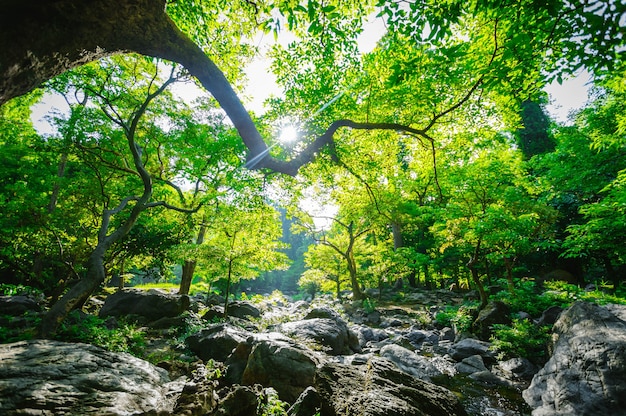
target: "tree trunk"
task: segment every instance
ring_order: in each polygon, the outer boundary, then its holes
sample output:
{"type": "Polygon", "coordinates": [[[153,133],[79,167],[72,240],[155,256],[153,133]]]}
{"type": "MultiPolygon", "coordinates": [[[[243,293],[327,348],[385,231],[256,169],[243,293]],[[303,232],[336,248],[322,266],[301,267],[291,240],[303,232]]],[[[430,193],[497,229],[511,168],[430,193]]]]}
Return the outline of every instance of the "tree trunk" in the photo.
{"type": "Polygon", "coordinates": [[[60,324],[71,311],[82,305],[85,301],[105,280],[104,257],[107,248],[105,244],[99,244],[90,255],[87,262],[87,268],[85,276],[75,285],[59,300],[54,304],[42,320],[39,332],[39,335],[44,338],[48,338],[56,332],[60,324]]]}
{"type": "Polygon", "coordinates": [[[228,317],[228,308],[230,292],[231,283],[232,275],[232,260],[229,260],[228,269],[227,279],[227,283],[225,293],[224,315],[224,318],[228,317]]]}
{"type": "Polygon", "coordinates": [[[182,266],[182,272],[181,281],[179,289],[179,294],[184,295],[189,295],[190,288],[197,263],[196,260],[185,260],[182,266]]]}
{"type": "Polygon", "coordinates": [[[355,259],[351,250],[346,256],[352,289],[353,296],[353,300],[363,300],[364,296],[360,288],[357,276],[357,268],[355,259]]]}
{"type": "Polygon", "coordinates": [[[510,292],[513,296],[515,292],[515,288],[512,273],[512,269],[515,261],[516,260],[509,257],[505,257],[504,262],[505,266],[509,292],[510,292]]]}
{"type": "MultiPolygon", "coordinates": [[[[181,282],[179,290],[179,294],[184,295],[188,295],[190,290],[191,285],[193,280],[193,277],[197,263],[195,259],[193,260],[185,260],[185,261],[182,267],[182,271],[181,282]]],[[[205,236],[207,227],[205,225],[201,225],[196,241],[196,245],[201,245],[204,241],[205,236]]]]}

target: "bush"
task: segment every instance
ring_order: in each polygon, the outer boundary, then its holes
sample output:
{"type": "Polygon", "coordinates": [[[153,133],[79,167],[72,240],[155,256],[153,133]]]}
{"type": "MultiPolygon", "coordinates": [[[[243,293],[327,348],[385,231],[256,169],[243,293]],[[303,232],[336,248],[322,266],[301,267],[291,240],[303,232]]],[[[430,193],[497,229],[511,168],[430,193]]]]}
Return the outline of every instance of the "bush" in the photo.
{"type": "Polygon", "coordinates": [[[73,342],[79,342],[92,344],[113,352],[127,352],[137,356],[141,357],[145,344],[144,333],[134,325],[123,321],[118,321],[115,327],[109,328],[104,320],[96,316],[84,314],[78,311],[72,311],[62,324],[54,338],[58,340],[73,342]]]}
{"type": "Polygon", "coordinates": [[[454,326],[457,332],[465,332],[470,330],[473,321],[472,306],[470,305],[461,305],[460,307],[448,306],[442,311],[438,312],[435,317],[435,321],[441,326],[454,326]]]}
{"type": "Polygon", "coordinates": [[[528,358],[532,361],[537,361],[537,357],[541,359],[546,356],[546,347],[550,337],[550,326],[538,327],[530,321],[526,320],[514,319],[511,325],[497,324],[493,324],[492,348],[497,354],[498,359],[504,359],[518,357],[528,358]]]}

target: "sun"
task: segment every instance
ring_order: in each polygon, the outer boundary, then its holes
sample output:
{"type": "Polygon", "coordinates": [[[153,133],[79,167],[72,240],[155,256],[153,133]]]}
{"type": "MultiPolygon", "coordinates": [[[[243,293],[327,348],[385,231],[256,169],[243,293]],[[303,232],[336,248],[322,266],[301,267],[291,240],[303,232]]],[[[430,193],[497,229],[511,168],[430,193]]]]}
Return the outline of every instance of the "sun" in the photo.
{"type": "Polygon", "coordinates": [[[280,133],[278,139],[281,143],[291,143],[297,140],[298,136],[298,131],[295,126],[291,125],[286,125],[281,128],[280,133]]]}

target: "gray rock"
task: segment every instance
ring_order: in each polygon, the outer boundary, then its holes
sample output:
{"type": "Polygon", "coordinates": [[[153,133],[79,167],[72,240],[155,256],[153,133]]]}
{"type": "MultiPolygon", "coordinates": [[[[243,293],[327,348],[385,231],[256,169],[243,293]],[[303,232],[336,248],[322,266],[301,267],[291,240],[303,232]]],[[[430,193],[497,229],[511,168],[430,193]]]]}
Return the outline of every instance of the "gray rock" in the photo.
{"type": "Polygon", "coordinates": [[[496,368],[499,374],[508,379],[514,381],[525,380],[530,381],[534,375],[538,372],[539,368],[526,358],[513,358],[506,361],[499,362],[496,368]]]}
{"type": "MultiPolygon", "coordinates": [[[[0,345],[0,415],[22,414],[125,415],[163,412],[171,414],[178,394],[171,390],[174,385],[170,380],[166,371],[125,353],[113,353],[92,345],[67,343],[45,340],[38,340],[0,345]]],[[[182,389],[182,383],[177,383],[175,388],[182,389]]]]}
{"type": "Polygon", "coordinates": [[[479,355],[475,355],[465,358],[455,366],[456,370],[460,373],[471,374],[484,371],[488,371],[481,356],[479,355]]]}
{"type": "Polygon", "coordinates": [[[298,340],[315,344],[326,350],[330,354],[334,355],[345,354],[349,354],[352,352],[360,352],[359,342],[356,334],[350,332],[346,323],[342,320],[326,318],[311,318],[306,320],[285,323],[280,326],[280,331],[298,340]]]}
{"type": "Polygon", "coordinates": [[[507,380],[497,376],[488,370],[483,370],[485,371],[480,371],[470,374],[470,378],[476,381],[486,384],[508,386],[506,387],[511,387],[511,384],[507,380]]]}
{"type": "Polygon", "coordinates": [[[113,294],[107,297],[103,306],[99,314],[103,318],[111,316],[115,317],[128,316],[134,316],[145,322],[153,322],[165,317],[173,317],[178,315],[185,311],[189,307],[190,301],[189,297],[185,295],[178,295],[166,293],[156,290],[150,290],[146,291],[133,289],[124,289],[113,294]]]}
{"type": "Polygon", "coordinates": [[[552,306],[544,311],[541,316],[537,322],[537,325],[541,326],[548,325],[552,325],[556,322],[560,315],[563,311],[563,308],[556,306],[552,306]]]}
{"type": "Polygon", "coordinates": [[[244,319],[250,317],[256,318],[260,317],[261,313],[259,309],[255,306],[248,302],[239,301],[235,301],[228,304],[228,315],[233,317],[242,318],[244,319]]]}
{"type": "Polygon", "coordinates": [[[277,337],[272,339],[265,336],[265,339],[258,339],[254,340],[241,377],[241,384],[250,385],[259,384],[265,387],[273,387],[278,393],[280,399],[289,402],[294,402],[306,388],[312,385],[316,368],[321,361],[313,352],[293,342],[277,337]]]}
{"type": "Polygon", "coordinates": [[[523,392],[523,398],[533,409],[533,416],[554,415],[626,415],[626,323],[622,318],[626,312],[626,306],[612,306],[608,308],[585,302],[576,302],[561,314],[554,326],[552,356],[546,364],[533,378],[530,387],[523,392]]]}
{"type": "Polygon", "coordinates": [[[404,372],[422,380],[430,381],[430,377],[441,376],[441,372],[432,364],[428,358],[417,354],[403,347],[394,344],[390,344],[383,347],[380,352],[380,356],[392,362],[399,369],[404,372]]]}
{"type": "Polygon", "coordinates": [[[495,324],[511,324],[510,313],[510,308],[502,302],[497,301],[495,302],[490,302],[484,309],[480,311],[478,316],[472,325],[472,330],[481,340],[488,341],[492,333],[492,326],[495,324]]]}
{"type": "Polygon", "coordinates": [[[224,318],[224,307],[220,305],[213,305],[206,310],[203,316],[203,319],[210,322],[217,322],[223,318],[224,318]]]}
{"type": "Polygon", "coordinates": [[[356,332],[359,342],[362,348],[369,342],[379,342],[390,337],[384,330],[375,328],[371,328],[366,326],[361,326],[354,329],[354,332],[356,332]]]}
{"type": "Polygon", "coordinates": [[[214,415],[217,416],[255,416],[258,414],[259,398],[260,390],[248,386],[234,385],[236,386],[229,387],[220,392],[221,397],[218,404],[218,408],[214,415]]]}
{"type": "Polygon", "coordinates": [[[491,363],[495,362],[495,358],[490,349],[491,344],[487,342],[478,340],[473,338],[466,338],[453,345],[450,349],[449,353],[452,358],[457,361],[461,361],[466,358],[475,355],[480,355],[483,359],[485,363],[491,363]]]}
{"type": "Polygon", "coordinates": [[[466,415],[465,411],[454,394],[446,389],[413,377],[397,369],[391,362],[381,359],[373,359],[365,366],[359,367],[349,366],[333,363],[326,363],[318,369],[315,378],[315,387],[322,398],[321,414],[327,416],[348,415],[371,416],[408,416],[423,415],[456,416],[466,415]]]}
{"type": "Polygon", "coordinates": [[[0,315],[4,315],[19,316],[24,314],[27,312],[40,312],[42,309],[38,303],[32,299],[26,296],[16,295],[18,296],[0,296],[0,315]]]}
{"type": "Polygon", "coordinates": [[[294,404],[288,409],[288,416],[315,416],[319,410],[322,406],[321,396],[319,394],[313,387],[307,387],[304,391],[298,398],[294,404]]]}
{"type": "Polygon", "coordinates": [[[215,324],[195,334],[188,337],[185,341],[191,351],[204,361],[212,359],[219,361],[225,361],[237,346],[253,334],[237,327],[224,323],[222,324],[215,324]]]}

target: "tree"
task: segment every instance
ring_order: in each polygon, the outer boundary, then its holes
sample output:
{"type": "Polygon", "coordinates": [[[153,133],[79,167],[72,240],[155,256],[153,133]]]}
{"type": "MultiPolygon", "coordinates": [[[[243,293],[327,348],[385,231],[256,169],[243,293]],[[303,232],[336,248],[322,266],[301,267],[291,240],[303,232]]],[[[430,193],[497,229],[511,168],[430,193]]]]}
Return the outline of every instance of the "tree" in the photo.
{"type": "MultiPolygon", "coordinates": [[[[266,28],[275,27],[280,20],[270,18],[275,11],[286,19],[290,29],[297,28],[321,35],[328,41],[346,42],[346,37],[328,38],[329,33],[343,34],[339,23],[348,19],[357,23],[372,9],[366,2],[324,3],[309,1],[306,8],[296,3],[279,3],[277,11],[272,3],[233,2],[230,8],[220,3],[171,2],[144,0],[89,1],[61,0],[52,2],[37,0],[27,2],[10,0],[0,23],[4,57],[0,61],[0,103],[31,90],[44,81],[80,64],[122,51],[132,51],[181,63],[215,97],[232,121],[249,151],[255,167],[295,174],[300,166],[310,161],[321,148],[331,142],[338,128],[384,128],[390,125],[368,125],[343,120],[332,124],[289,163],[269,157],[268,148],[225,76],[203,50],[215,31],[226,30],[227,38],[235,33],[233,27],[244,28],[243,33],[232,38],[237,40],[249,34],[252,21],[266,28]],[[189,31],[193,40],[180,29],[189,31]],[[237,21],[243,21],[241,26],[233,25],[237,21]],[[200,20],[206,27],[197,27],[200,20]]],[[[541,72],[561,76],[553,69],[572,70],[584,65],[593,70],[612,69],[621,62],[625,40],[620,30],[620,20],[626,6],[611,0],[597,0],[590,5],[554,0],[546,3],[528,2],[497,3],[452,1],[442,5],[435,1],[410,3],[408,11],[400,8],[396,1],[378,2],[382,15],[386,15],[391,30],[420,43],[448,46],[460,27],[482,21],[495,22],[495,47],[491,62],[499,65],[475,66],[483,71],[475,77],[476,82],[468,91],[469,96],[481,85],[499,83],[507,88],[520,85],[522,90],[531,87],[541,72]]],[[[441,50],[450,58],[465,53],[457,44],[441,50]]],[[[432,123],[453,110],[454,106],[433,118],[432,123]]],[[[426,128],[408,131],[423,133],[430,128],[426,128]]],[[[471,28],[467,33],[479,32],[471,28]]]]}
{"type": "Polygon", "coordinates": [[[162,161],[158,152],[159,146],[150,140],[162,133],[155,124],[145,122],[145,118],[151,116],[149,108],[165,91],[167,87],[177,79],[176,68],[172,67],[163,81],[159,79],[161,75],[158,66],[149,61],[131,59],[118,60],[119,66],[103,62],[101,66],[85,67],[93,76],[89,79],[78,77],[81,83],[73,87],[91,96],[99,108],[94,109],[91,130],[87,129],[76,135],[75,145],[85,157],[85,163],[90,164],[89,159],[96,160],[91,166],[100,185],[103,208],[97,232],[97,241],[86,261],[86,270],[81,279],[60,299],[50,309],[42,321],[40,330],[43,337],[53,334],[60,323],[71,310],[81,306],[106,278],[104,263],[108,250],[127,236],[143,212],[151,208],[162,207],[187,212],[193,211],[175,207],[164,200],[153,200],[155,189],[149,162],[162,161]],[[110,180],[120,174],[128,176],[128,183],[115,182],[110,180]],[[134,83],[132,92],[126,87],[129,75],[134,83]],[[124,100],[119,99],[120,90],[126,95],[124,100]]]}
{"type": "Polygon", "coordinates": [[[524,183],[524,173],[518,155],[512,150],[505,148],[484,150],[477,153],[472,160],[463,163],[447,175],[447,181],[450,191],[450,196],[439,220],[433,228],[440,241],[440,250],[444,251],[449,247],[458,247],[468,260],[466,266],[470,271],[473,282],[480,293],[481,308],[487,305],[487,294],[481,279],[481,263],[491,258],[504,260],[510,289],[513,293],[514,288],[511,271],[512,263],[517,256],[531,250],[533,241],[540,238],[539,231],[545,211],[540,204],[532,204],[532,196],[528,193],[529,185],[524,183]]]}
{"type": "Polygon", "coordinates": [[[278,250],[283,247],[279,240],[281,233],[280,224],[278,220],[278,212],[273,208],[261,202],[254,204],[238,200],[239,204],[222,205],[218,213],[220,218],[214,218],[213,223],[207,231],[204,243],[200,248],[201,257],[200,264],[212,277],[226,277],[224,314],[228,315],[228,303],[231,290],[231,284],[242,279],[251,279],[265,271],[286,268],[287,264],[287,256],[278,250]]]}

